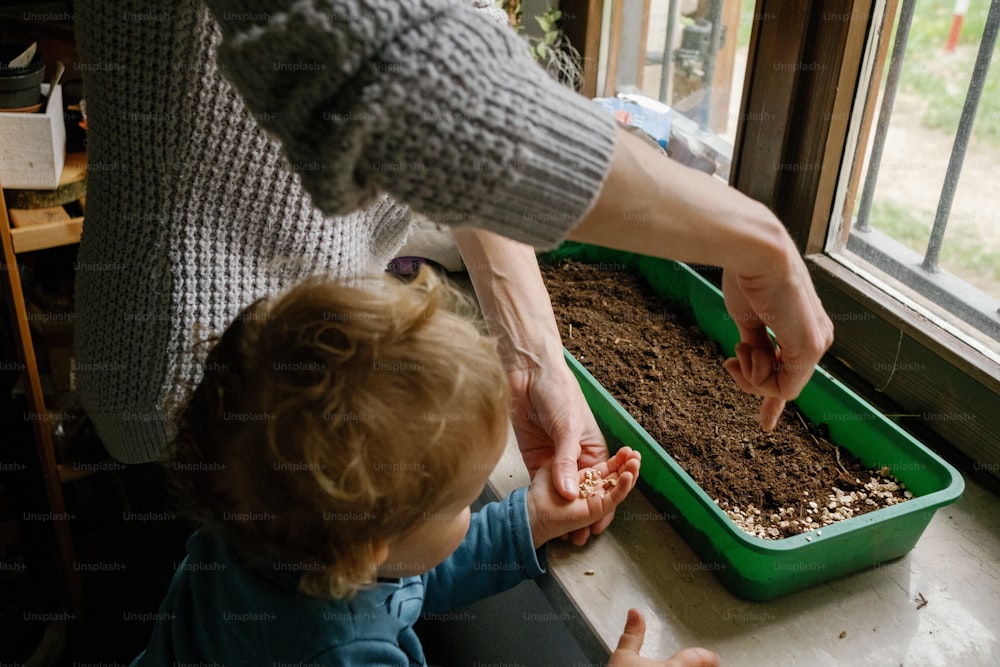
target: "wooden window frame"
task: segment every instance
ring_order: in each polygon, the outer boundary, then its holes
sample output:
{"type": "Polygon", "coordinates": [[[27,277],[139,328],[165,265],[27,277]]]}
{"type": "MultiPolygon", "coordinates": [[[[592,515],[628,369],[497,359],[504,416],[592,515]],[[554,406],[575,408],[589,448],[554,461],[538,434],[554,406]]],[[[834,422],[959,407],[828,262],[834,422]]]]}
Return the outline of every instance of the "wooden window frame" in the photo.
{"type": "Polygon", "coordinates": [[[565,35],[582,56],[584,68],[584,81],[581,91],[583,95],[592,98],[598,96],[599,60],[601,41],[603,6],[603,0],[560,0],[559,6],[563,16],[560,23],[565,35]]]}

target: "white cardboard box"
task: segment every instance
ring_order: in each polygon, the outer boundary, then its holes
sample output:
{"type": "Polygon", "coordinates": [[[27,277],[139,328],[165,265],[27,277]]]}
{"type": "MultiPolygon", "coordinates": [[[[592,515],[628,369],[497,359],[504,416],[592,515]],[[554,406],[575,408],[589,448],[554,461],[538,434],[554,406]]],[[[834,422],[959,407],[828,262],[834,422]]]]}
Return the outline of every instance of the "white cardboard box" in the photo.
{"type": "MultiPolygon", "coordinates": [[[[54,189],[58,186],[65,159],[66,139],[62,98],[62,87],[57,85],[48,103],[45,113],[10,113],[0,112],[0,187],[13,189],[54,189]]],[[[43,95],[48,92],[49,84],[42,84],[43,95]]]]}

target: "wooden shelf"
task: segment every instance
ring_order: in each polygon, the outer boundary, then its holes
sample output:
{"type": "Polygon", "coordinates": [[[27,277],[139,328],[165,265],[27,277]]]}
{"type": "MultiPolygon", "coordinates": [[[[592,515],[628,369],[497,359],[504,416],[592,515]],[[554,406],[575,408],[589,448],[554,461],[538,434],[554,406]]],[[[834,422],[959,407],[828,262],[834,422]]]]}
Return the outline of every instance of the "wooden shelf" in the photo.
{"type": "MultiPolygon", "coordinates": [[[[74,217],[54,211],[26,211],[19,218],[21,226],[13,227],[6,197],[0,197],[0,244],[3,253],[0,271],[4,296],[10,309],[14,337],[20,361],[24,370],[25,391],[28,410],[36,416],[48,414],[20,274],[17,254],[79,243],[82,231],[83,216],[74,217]]],[[[78,617],[84,612],[82,578],[76,568],[76,551],[68,518],[62,486],[65,482],[89,476],[91,471],[73,469],[56,463],[51,421],[35,417],[31,424],[37,453],[63,575],[70,601],[78,617]]],[[[79,202],[81,211],[84,207],[80,183],[86,178],[86,154],[67,155],[59,190],[39,191],[37,196],[42,203],[35,206],[45,208],[49,203],[45,198],[53,199],[60,205],[60,197],[79,202]]],[[[32,191],[16,191],[11,198],[30,202],[33,196],[32,191]]]]}
{"type": "Polygon", "coordinates": [[[64,221],[11,229],[11,233],[15,254],[51,248],[79,243],[82,232],[83,216],[64,221]]]}

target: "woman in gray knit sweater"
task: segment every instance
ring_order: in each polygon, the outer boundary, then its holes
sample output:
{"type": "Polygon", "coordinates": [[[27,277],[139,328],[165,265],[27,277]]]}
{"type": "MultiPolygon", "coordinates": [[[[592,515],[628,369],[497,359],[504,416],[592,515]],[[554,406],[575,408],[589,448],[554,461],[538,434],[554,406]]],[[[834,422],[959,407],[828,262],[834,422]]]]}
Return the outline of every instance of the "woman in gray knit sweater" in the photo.
{"type": "MultiPolygon", "coordinates": [[[[513,424],[529,471],[554,457],[554,484],[567,499],[577,496],[577,469],[607,458],[605,443],[562,356],[562,345],[533,253],[568,238],[663,257],[724,267],[726,302],[744,340],[726,366],[739,386],[762,397],[761,426],[772,429],[785,401],[796,397],[832,340],[832,328],[794,244],[770,210],[707,176],[671,162],[616,126],[605,111],[547,78],[512,31],[484,20],[460,0],[77,0],[78,43],[85,63],[89,134],[88,212],[80,249],[77,285],[77,374],[81,398],[110,454],[125,463],[156,462],[171,434],[170,413],[202,374],[199,342],[219,332],[246,304],[317,273],[351,278],[382,271],[406,238],[411,210],[450,225],[508,369],[514,400],[513,424]],[[773,329],[782,347],[773,346],[764,323],[773,329]]],[[[606,526],[604,522],[571,536],[579,544],[606,526]]],[[[474,0],[479,9],[491,11],[488,0],[474,0]]]]}

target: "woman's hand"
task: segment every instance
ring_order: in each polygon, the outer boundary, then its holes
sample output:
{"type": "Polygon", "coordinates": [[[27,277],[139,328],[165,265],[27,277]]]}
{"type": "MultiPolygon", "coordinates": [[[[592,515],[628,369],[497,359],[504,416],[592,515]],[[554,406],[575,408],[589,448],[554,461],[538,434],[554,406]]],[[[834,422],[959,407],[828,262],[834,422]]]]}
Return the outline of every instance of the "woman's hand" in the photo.
{"type": "Polygon", "coordinates": [[[735,358],[726,359],[725,367],[742,391],[763,397],[760,413],[760,423],[763,429],[769,431],[775,427],[787,401],[795,398],[812,376],[816,364],[833,342],[833,325],[814,290],[805,265],[793,248],[789,248],[787,262],[759,274],[724,271],[722,284],[726,305],[740,332],[741,342],[735,346],[735,358]],[[771,327],[776,341],[771,340],[766,327],[771,327]]]}
{"type": "Polygon", "coordinates": [[[530,370],[519,370],[508,373],[512,395],[512,422],[522,457],[531,478],[544,465],[551,462],[551,478],[558,492],[566,499],[574,499],[578,494],[578,470],[594,466],[609,458],[605,440],[574,376],[560,355],[545,366],[530,370]]]}

